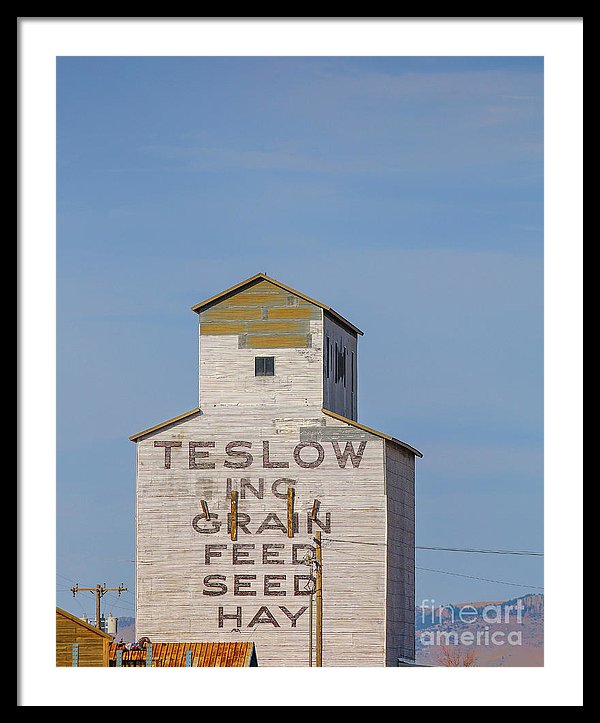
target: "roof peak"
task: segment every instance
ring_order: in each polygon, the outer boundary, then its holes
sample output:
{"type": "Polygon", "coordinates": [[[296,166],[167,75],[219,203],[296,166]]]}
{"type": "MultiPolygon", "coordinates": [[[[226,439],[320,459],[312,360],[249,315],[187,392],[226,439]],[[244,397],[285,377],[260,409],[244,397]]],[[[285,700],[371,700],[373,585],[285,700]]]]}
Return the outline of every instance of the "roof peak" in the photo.
{"type": "Polygon", "coordinates": [[[198,303],[191,307],[192,310],[199,314],[208,307],[219,302],[224,298],[240,292],[249,286],[261,280],[269,282],[280,288],[293,294],[321,308],[330,314],[346,327],[356,334],[364,335],[362,331],[337,312],[331,307],[308,296],[266,274],[261,272],[254,275],[225,290],[198,303]]]}

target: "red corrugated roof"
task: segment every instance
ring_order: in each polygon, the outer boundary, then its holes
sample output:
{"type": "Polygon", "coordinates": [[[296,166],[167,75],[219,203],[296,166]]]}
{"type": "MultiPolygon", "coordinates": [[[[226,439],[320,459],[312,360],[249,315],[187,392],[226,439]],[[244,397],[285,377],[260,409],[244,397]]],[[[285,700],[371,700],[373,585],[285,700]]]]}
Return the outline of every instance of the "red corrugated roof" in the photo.
{"type": "MultiPolygon", "coordinates": [[[[250,667],[254,652],[254,644],[250,642],[219,642],[217,643],[152,643],[152,653],[153,667],[186,667],[186,654],[189,649],[192,653],[192,667],[250,667]]],[[[146,648],[127,649],[114,643],[110,645],[109,661],[116,664],[117,650],[120,646],[124,666],[134,664],[143,665],[146,660],[146,648]]]]}

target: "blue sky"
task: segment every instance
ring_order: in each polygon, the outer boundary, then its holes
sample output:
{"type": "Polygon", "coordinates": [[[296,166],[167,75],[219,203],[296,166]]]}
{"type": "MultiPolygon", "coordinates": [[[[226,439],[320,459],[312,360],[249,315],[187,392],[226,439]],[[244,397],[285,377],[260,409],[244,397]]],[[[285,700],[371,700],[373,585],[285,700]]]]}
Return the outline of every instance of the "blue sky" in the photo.
{"type": "MultiPolygon", "coordinates": [[[[404,58],[400,57],[176,58],[64,57],[57,60],[57,432],[57,603],[72,612],[93,611],[93,596],[73,598],[67,590],[72,584],[125,583],[130,589],[120,600],[105,597],[106,609],[121,615],[133,614],[135,449],[128,435],[194,407],[197,401],[197,320],[189,306],[261,270],[330,305],[367,332],[359,344],[359,420],[424,450],[417,469],[417,543],[421,545],[542,550],[543,530],[543,59],[535,57],[404,58]]],[[[528,585],[522,588],[420,570],[416,600],[458,601],[507,599],[543,585],[541,558],[486,556],[420,551],[417,566],[528,585]]]]}

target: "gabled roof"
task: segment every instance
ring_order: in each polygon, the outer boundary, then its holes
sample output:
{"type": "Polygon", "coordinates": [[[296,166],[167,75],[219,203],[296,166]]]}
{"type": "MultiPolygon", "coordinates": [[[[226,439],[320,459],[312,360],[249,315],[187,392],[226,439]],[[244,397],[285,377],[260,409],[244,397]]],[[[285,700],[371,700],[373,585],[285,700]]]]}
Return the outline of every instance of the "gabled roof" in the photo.
{"type": "MultiPolygon", "coordinates": [[[[188,643],[152,643],[152,661],[158,667],[186,667],[186,651],[192,651],[192,667],[257,667],[257,662],[254,642],[245,641],[243,642],[188,643]]],[[[116,661],[116,653],[118,649],[122,649],[122,660],[124,665],[137,662],[142,664],[146,659],[146,648],[127,649],[114,643],[109,648],[109,661],[116,661]]]]}
{"type": "Polygon", "coordinates": [[[103,638],[106,638],[113,641],[113,636],[88,623],[84,621],[72,614],[56,606],[56,614],[61,616],[74,622],[83,628],[94,633],[103,638]]]}
{"type": "Polygon", "coordinates": [[[391,442],[406,449],[422,459],[423,455],[420,451],[404,442],[401,441],[391,436],[368,427],[350,419],[322,407],[322,412],[333,418],[346,423],[355,427],[391,442]]]}
{"type": "Polygon", "coordinates": [[[362,331],[330,307],[302,293],[263,273],[259,273],[191,307],[196,313],[200,313],[208,307],[262,280],[267,281],[278,287],[295,295],[316,306],[321,308],[354,333],[364,335],[362,331]]]}
{"type": "MultiPolygon", "coordinates": [[[[404,442],[384,433],[373,429],[341,415],[329,410],[322,408],[323,413],[333,418],[396,444],[406,449],[422,459],[423,455],[420,451],[404,442]]],[[[194,409],[167,420],[135,434],[129,437],[130,440],[136,442],[146,435],[159,430],[177,422],[202,412],[200,408],[194,408],[194,409]]]]}
{"type": "Polygon", "coordinates": [[[153,432],[168,426],[173,423],[177,422],[201,412],[201,408],[195,408],[191,410],[175,417],[148,428],[129,437],[130,441],[136,441],[142,437],[153,432]]]}

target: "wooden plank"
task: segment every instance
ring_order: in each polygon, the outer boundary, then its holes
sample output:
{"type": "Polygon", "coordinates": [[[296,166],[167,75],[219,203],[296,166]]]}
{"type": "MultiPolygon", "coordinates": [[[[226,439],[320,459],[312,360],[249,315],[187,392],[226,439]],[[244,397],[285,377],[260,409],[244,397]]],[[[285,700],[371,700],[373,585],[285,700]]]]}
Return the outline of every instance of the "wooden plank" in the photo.
{"type": "Polygon", "coordinates": [[[244,323],[231,321],[217,322],[203,322],[200,325],[200,335],[230,335],[243,333],[246,328],[244,323]]]}
{"type": "Polygon", "coordinates": [[[249,335],[246,338],[245,344],[247,348],[254,349],[291,348],[301,348],[310,346],[310,335],[302,334],[298,335],[294,334],[277,334],[269,335],[265,334],[257,335],[249,335]]]}
{"type": "Polygon", "coordinates": [[[327,427],[320,426],[316,427],[302,427],[300,430],[300,441],[331,442],[361,441],[373,439],[373,435],[360,429],[327,427]]]}
{"type": "Polygon", "coordinates": [[[320,318],[320,313],[318,308],[310,305],[305,306],[291,307],[276,307],[272,306],[268,308],[268,319],[316,319],[320,318]]]}
{"type": "Polygon", "coordinates": [[[414,659],[415,653],[415,633],[412,614],[415,602],[415,551],[414,544],[415,534],[414,469],[415,457],[392,443],[386,443],[386,486],[388,541],[387,547],[386,626],[386,665],[394,665],[399,657],[414,659]]]}
{"type": "Polygon", "coordinates": [[[113,637],[89,625],[67,612],[57,609],[56,614],[56,666],[61,667],[70,667],[72,663],[72,655],[73,645],[77,644],[78,657],[78,667],[105,667],[108,663],[108,646],[113,637]]]}
{"type": "Polygon", "coordinates": [[[271,281],[266,279],[257,282],[249,288],[254,292],[261,292],[280,293],[282,288],[271,281]]]}
{"type": "Polygon", "coordinates": [[[260,307],[270,305],[284,306],[292,303],[293,298],[290,294],[283,292],[278,292],[274,293],[268,292],[258,292],[249,291],[242,292],[223,301],[219,304],[222,308],[241,307],[260,307]]]}
{"type": "Polygon", "coordinates": [[[342,324],[354,333],[362,335],[363,332],[330,307],[282,283],[263,274],[257,274],[191,307],[194,312],[201,313],[207,308],[224,301],[234,299],[246,290],[251,290],[256,287],[265,288],[262,284],[267,284],[269,291],[274,287],[279,290],[286,291],[295,299],[306,302],[321,309],[337,321],[342,324]]]}
{"type": "Polygon", "coordinates": [[[279,333],[289,333],[298,334],[302,333],[306,334],[309,333],[309,327],[306,321],[280,320],[248,322],[246,330],[249,334],[264,333],[270,334],[279,333]]]}
{"type": "Polygon", "coordinates": [[[230,307],[218,305],[201,313],[200,318],[202,324],[208,321],[217,321],[232,320],[237,321],[262,319],[262,311],[261,307],[250,307],[246,308],[230,307]]]}
{"type": "MultiPolygon", "coordinates": [[[[216,405],[220,407],[231,405],[239,408],[266,402],[264,387],[268,386],[271,402],[288,406],[301,406],[304,414],[307,402],[316,409],[317,414],[322,417],[321,411],[323,390],[322,377],[322,335],[320,322],[309,321],[311,346],[307,347],[306,340],[302,339],[302,347],[284,346],[267,347],[269,354],[275,356],[275,377],[255,377],[254,357],[260,354],[260,341],[255,348],[243,349],[244,336],[201,336],[200,382],[202,406],[214,410],[216,405]],[[311,351],[299,355],[298,348],[311,351]]],[[[286,416],[285,412],[276,416],[286,416]]]]}

